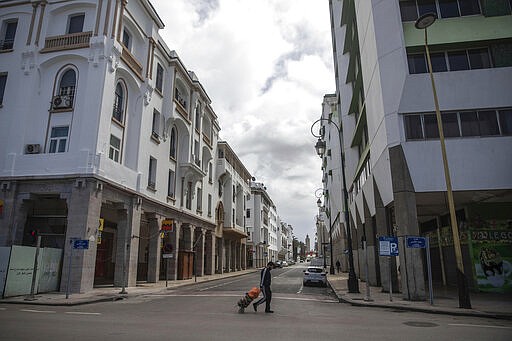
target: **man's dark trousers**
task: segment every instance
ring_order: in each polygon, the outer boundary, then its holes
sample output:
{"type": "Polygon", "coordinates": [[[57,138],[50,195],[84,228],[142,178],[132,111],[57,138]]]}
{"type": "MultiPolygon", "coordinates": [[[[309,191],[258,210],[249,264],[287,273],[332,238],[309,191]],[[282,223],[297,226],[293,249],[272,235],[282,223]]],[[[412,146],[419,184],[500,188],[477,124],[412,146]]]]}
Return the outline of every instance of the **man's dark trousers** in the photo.
{"type": "Polygon", "coordinates": [[[265,303],[266,305],[265,310],[266,312],[270,311],[270,305],[272,297],[272,292],[270,288],[270,286],[263,286],[262,289],[264,296],[265,303]]]}

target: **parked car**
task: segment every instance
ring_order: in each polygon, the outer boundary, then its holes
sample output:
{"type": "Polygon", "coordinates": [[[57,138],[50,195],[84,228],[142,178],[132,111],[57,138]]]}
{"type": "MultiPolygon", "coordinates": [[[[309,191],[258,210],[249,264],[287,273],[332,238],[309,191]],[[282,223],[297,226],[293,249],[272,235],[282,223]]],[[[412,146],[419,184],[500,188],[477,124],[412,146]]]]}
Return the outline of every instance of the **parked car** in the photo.
{"type": "Polygon", "coordinates": [[[327,286],[327,278],[326,273],[322,267],[313,266],[309,266],[306,270],[302,271],[304,272],[303,279],[303,285],[306,286],[309,284],[313,284],[313,283],[322,285],[323,286],[327,286]]]}
{"type": "Polygon", "coordinates": [[[288,265],[287,261],[282,260],[284,261],[281,262],[282,266],[283,267],[287,267],[288,265]]]}
{"type": "Polygon", "coordinates": [[[282,266],[282,261],[280,260],[278,260],[274,262],[275,267],[277,268],[281,268],[282,266]]]}

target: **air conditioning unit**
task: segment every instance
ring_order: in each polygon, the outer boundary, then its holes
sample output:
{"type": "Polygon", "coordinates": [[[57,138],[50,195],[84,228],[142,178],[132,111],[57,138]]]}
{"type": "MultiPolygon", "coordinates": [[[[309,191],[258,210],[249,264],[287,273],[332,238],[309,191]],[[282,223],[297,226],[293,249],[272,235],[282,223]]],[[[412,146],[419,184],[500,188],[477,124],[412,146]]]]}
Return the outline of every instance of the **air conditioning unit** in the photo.
{"type": "Polygon", "coordinates": [[[25,153],[28,154],[37,154],[41,152],[41,145],[39,144],[27,144],[25,147],[25,153]]]}
{"type": "Polygon", "coordinates": [[[68,95],[64,95],[60,96],[55,96],[54,97],[52,101],[52,108],[54,109],[58,109],[71,108],[73,103],[72,98],[72,97],[68,95]]]}

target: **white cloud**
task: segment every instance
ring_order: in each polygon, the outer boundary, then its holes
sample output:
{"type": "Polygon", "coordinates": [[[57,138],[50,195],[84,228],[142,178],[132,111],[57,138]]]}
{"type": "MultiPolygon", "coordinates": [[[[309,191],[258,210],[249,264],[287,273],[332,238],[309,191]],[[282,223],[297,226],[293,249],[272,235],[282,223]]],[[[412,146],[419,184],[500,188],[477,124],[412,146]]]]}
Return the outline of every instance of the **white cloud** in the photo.
{"type": "Polygon", "coordinates": [[[265,183],[282,219],[293,226],[296,236],[302,241],[307,233],[314,240],[314,216],[317,212],[315,190],[321,186],[320,161],[314,150],[315,139],[310,133],[310,125],[320,114],[323,95],[335,91],[328,2],[315,0],[259,0],[255,1],[239,0],[151,0],[166,26],[160,33],[170,48],[175,50],[188,68],[196,73],[211,99],[222,129],[220,136],[230,144],[251,173],[260,181],[265,183]]]}

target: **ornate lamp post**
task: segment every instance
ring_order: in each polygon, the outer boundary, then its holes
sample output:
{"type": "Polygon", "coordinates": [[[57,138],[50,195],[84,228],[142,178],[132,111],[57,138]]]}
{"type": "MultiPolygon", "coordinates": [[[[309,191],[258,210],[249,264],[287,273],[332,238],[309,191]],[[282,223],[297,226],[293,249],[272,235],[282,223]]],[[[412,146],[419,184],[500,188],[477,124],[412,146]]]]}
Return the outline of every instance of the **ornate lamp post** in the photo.
{"type": "Polygon", "coordinates": [[[465,277],[459,234],[454,205],[450,174],[448,164],[444,137],[442,120],[440,112],[436,89],[433,74],[431,61],[427,37],[427,28],[433,24],[437,18],[436,13],[427,13],[418,18],[415,24],[416,29],[424,29],[425,47],[427,57],[428,67],[433,94],[438,128],[443,162],[445,179],[447,190],[447,194],[451,226],[454,244],[455,255],[457,266],[457,282],[459,298],[459,307],[464,308],[471,309],[469,290],[466,275],[465,277]]]}
{"type": "MultiPolygon", "coordinates": [[[[340,127],[333,121],[329,118],[324,118],[322,117],[314,122],[311,126],[311,131],[312,135],[318,138],[315,148],[318,155],[322,158],[326,148],[326,143],[322,140],[320,135],[316,135],[313,131],[313,126],[320,121],[326,121],[334,126],[338,133],[341,158],[342,185],[343,203],[343,207],[346,227],[348,250],[349,266],[348,289],[348,293],[359,293],[359,284],[355,272],[353,255],[351,231],[351,226],[349,214],[348,199],[348,195],[346,183],[345,166],[345,162],[342,145],[342,132],[340,127]]],[[[331,272],[334,273],[334,266],[331,272]]]]}

